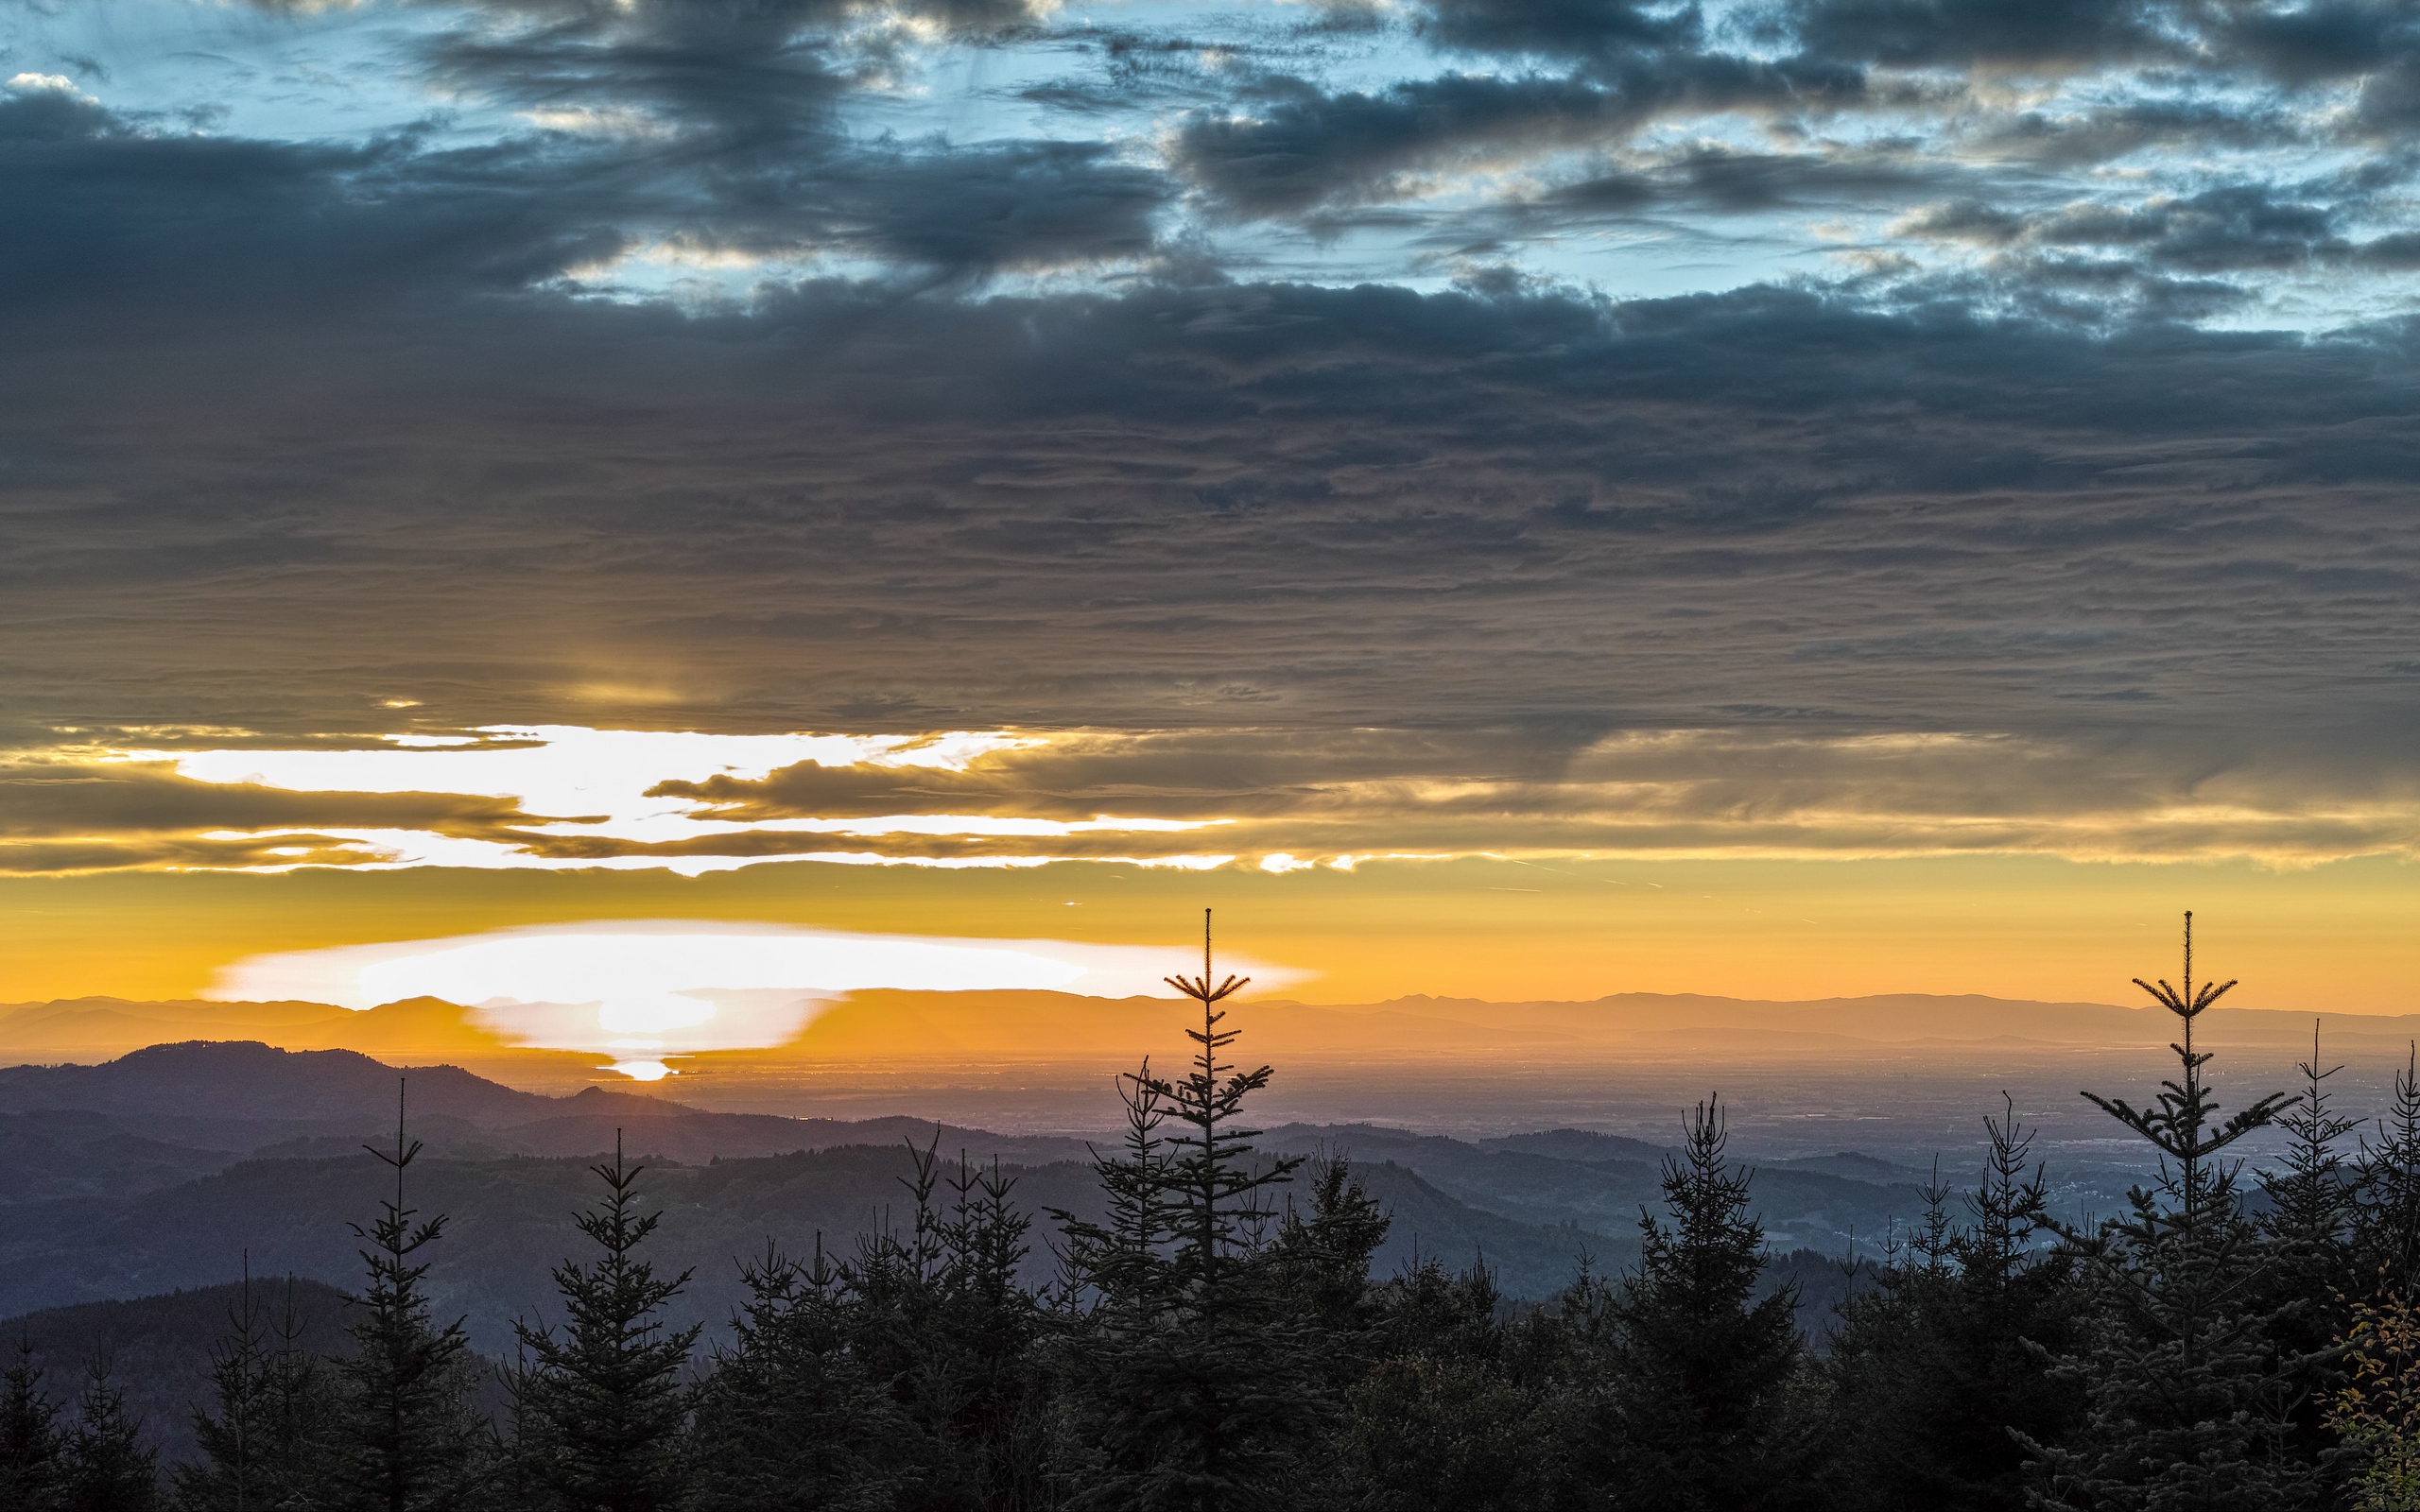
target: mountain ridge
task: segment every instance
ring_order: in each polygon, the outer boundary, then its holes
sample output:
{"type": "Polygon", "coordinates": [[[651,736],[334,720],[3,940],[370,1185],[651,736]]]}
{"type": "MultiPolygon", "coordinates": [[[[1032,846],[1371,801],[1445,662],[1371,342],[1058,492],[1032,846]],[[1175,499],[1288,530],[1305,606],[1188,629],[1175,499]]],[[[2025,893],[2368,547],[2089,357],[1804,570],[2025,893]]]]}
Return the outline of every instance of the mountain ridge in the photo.
{"type": "MultiPolygon", "coordinates": [[[[2165,1044],[2170,1029],[2157,1006],[2005,999],[1982,994],[1889,994],[1788,1001],[1626,991],[1590,1000],[1506,1002],[1417,994],[1364,1005],[1312,1004],[1283,997],[1243,998],[1232,1009],[1254,1054],[1275,1060],[1329,1065],[1430,1062],[1647,1061],[1674,1058],[1774,1059],[1793,1056],[1836,1059],[2165,1044]]],[[[604,1055],[517,1045],[480,1011],[433,998],[406,999],[360,1011],[294,1001],[257,1004],[92,997],[0,1005],[0,1063],[96,1064],[154,1044],[198,1040],[256,1041],[290,1051],[346,1050],[424,1063],[451,1063],[522,1088],[564,1091],[621,1080],[604,1055]]],[[[1178,1040],[1190,1008],[1179,998],[1106,999],[1039,990],[925,991],[862,991],[829,1004],[786,1043],[674,1057],[683,1071],[738,1075],[868,1067],[1047,1064],[1125,1069],[1150,1048],[1178,1040]]],[[[2280,1047],[2307,1044],[2314,1022],[2346,1048],[2384,1049],[2420,1039],[2420,1014],[2306,1013],[2283,1008],[2215,1007],[2202,1022],[2209,1044],[2280,1047]]]]}

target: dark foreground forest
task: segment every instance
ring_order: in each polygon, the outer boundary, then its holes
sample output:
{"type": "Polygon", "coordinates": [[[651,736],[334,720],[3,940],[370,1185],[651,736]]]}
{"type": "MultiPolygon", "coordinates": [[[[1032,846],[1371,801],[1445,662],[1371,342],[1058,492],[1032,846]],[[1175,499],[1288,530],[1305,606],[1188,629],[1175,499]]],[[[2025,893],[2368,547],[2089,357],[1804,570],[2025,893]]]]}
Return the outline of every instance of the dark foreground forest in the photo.
{"type": "Polygon", "coordinates": [[[2227,988],[2190,979],[2146,985],[2177,1020],[2176,1071],[2148,1106],[2094,1098],[2158,1163],[2122,1214],[2084,1227],[2059,1220],[2013,1115],[1985,1117],[1992,1158],[1973,1191],[1929,1190],[1929,1209],[1809,1340],[1791,1286],[1772,1287],[1751,1171],[1728,1160],[1720,1106],[1701,1104],[1662,1176],[1663,1212],[1642,1213],[1640,1261],[1614,1276],[1584,1270],[1542,1306],[1508,1302],[1485,1269],[1427,1262],[1373,1277],[1389,1219],[1348,1164],[1256,1152],[1247,1107],[1272,1073],[1236,1067],[1218,1006],[1236,983],[1175,979],[1204,1009],[1187,1071],[1124,1077],[1125,1139],[1096,1158],[1099,1215],[1021,1212],[1007,1174],[919,1151],[896,1225],[837,1252],[763,1253],[746,1266],[749,1302],[717,1346],[663,1320],[689,1278],[655,1269],[644,1167],[600,1162],[583,1252],[555,1269],[562,1324],[520,1327],[517,1359],[494,1371],[427,1296],[446,1221],[412,1210],[408,1127],[381,1154],[395,1182],[359,1229],[365,1269],[336,1349],[300,1322],[278,1283],[249,1285],[231,1313],[189,1461],[161,1466],[126,1406],[126,1382],[105,1355],[69,1371],[17,1344],[0,1379],[0,1510],[231,1509],[1009,1512],[1012,1509],[1854,1509],[2420,1508],[2420,1066],[2406,1067],[2390,1115],[2372,1132],[2333,1112],[2316,1050],[2298,1091],[2220,1109],[2192,1023],[2227,988]],[[2245,1170],[2228,1148],[2272,1124],[2289,1137],[2273,1169],[2245,1170]],[[1024,1282],[1037,1249],[1059,1262],[1047,1284],[1024,1282]]]}

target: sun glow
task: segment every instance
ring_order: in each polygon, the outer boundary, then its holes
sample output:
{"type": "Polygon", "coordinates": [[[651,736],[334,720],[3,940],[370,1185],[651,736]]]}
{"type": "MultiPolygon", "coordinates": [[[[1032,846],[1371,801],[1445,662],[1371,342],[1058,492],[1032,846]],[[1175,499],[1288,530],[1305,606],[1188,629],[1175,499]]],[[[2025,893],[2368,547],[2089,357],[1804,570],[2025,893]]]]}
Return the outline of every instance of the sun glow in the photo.
{"type": "MultiPolygon", "coordinates": [[[[683,1054],[775,1046],[796,1037],[827,1005],[854,991],[882,988],[943,991],[1010,988],[1061,990],[1098,997],[1171,996],[1161,977],[1186,948],[1098,945],[1048,939],[1006,941],[850,933],[688,920],[531,926],[472,936],[256,955],[223,968],[203,996],[222,1001],[310,1000],[358,1009],[424,996],[466,1005],[488,1030],[523,1046],[611,1054],[628,1075],[683,1054]]],[[[1265,988],[1301,981],[1308,972],[1238,958],[1232,967],[1265,988]]]]}

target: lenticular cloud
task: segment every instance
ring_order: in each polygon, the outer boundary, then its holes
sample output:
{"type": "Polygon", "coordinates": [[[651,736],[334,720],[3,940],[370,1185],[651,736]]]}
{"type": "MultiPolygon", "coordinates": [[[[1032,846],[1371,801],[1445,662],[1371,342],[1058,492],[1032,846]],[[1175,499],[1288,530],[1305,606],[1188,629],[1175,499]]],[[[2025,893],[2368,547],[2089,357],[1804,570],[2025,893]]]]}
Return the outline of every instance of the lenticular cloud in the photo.
{"type": "MultiPolygon", "coordinates": [[[[220,1000],[312,1000],[359,1010],[408,998],[434,997],[469,1006],[488,1028],[527,1046],[613,1054],[624,1072],[650,1079],[665,1074],[665,1057],[779,1044],[800,1032],[824,1005],[852,991],[877,988],[952,990],[996,988],[1056,989],[1098,996],[1169,995],[1160,977],[1185,962],[1183,947],[1107,946],[1051,940],[1005,941],[840,933],[771,926],[668,920],[523,927],[464,936],[259,955],[222,969],[206,996],[220,1000]]],[[[1302,972],[1237,960],[1234,965],[1267,986],[1301,979],[1302,972]]]]}

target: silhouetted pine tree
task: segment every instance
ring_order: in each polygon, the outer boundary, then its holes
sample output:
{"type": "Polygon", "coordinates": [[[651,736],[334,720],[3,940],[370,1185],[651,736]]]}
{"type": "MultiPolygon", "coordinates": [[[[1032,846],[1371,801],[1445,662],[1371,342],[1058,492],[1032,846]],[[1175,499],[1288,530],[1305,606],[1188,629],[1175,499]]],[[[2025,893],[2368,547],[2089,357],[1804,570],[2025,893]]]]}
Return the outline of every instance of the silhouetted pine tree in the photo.
{"type": "Polygon", "coordinates": [[[1365,1189],[1348,1158],[1340,1154],[1314,1161],[1309,1174],[1307,1212],[1289,1200],[1268,1258],[1275,1287],[1292,1305],[1315,1337],[1314,1349],[1322,1370],[1340,1393],[1366,1364],[1371,1332],[1377,1322],[1370,1278],[1371,1260],[1391,1228],[1391,1219],[1365,1189]]]}
{"type": "Polygon", "coordinates": [[[1172,1243],[1170,1189],[1173,1157],[1162,1130],[1168,1115],[1165,1082],[1152,1075],[1148,1056],[1135,1074],[1122,1074],[1115,1083],[1125,1125],[1121,1147],[1113,1155],[1094,1151],[1094,1175],[1107,1210],[1100,1223],[1051,1209],[1064,1239],[1060,1299],[1063,1385],[1058,1474],[1066,1484],[1079,1486],[1111,1473],[1106,1447],[1086,1430],[1115,1416],[1119,1401],[1154,1361],[1153,1343],[1172,1327],[1178,1300],[1167,1280],[1164,1254],[1172,1243]]]}
{"type": "Polygon", "coordinates": [[[2322,1068],[2318,1024],[2315,1019],[2311,1059],[2300,1064],[2306,1085],[2277,1121],[2290,1139],[2278,1167],[2258,1177],[2269,1208],[2256,1219],[2272,1251],[2254,1308],[2273,1314],[2268,1333],[2284,1360],[2295,1363],[2289,1452],[2316,1464],[2332,1447],[2336,1438],[2325,1423],[2327,1402],[2343,1379],[2336,1359],[2337,1344],[2354,1324],[2350,1298],[2367,1293],[2376,1278],[2358,1275],[2351,1246],[2352,1190],[2336,1145],[2358,1123],[2334,1113],[2326,1082],[2342,1067],[2322,1068]]]}
{"type": "Polygon", "coordinates": [[[35,1350],[29,1338],[21,1337],[14,1346],[14,1360],[0,1376],[0,1507],[16,1512],[46,1512],[57,1504],[60,1476],[60,1435],[58,1424],[59,1407],[42,1387],[43,1371],[35,1362],[35,1350]]]}
{"type": "Polygon", "coordinates": [[[2272,1247],[2245,1212],[2237,1182],[2239,1165],[2220,1160],[2221,1151],[2278,1118],[2286,1094],[2268,1095],[2222,1122],[2203,1074],[2211,1055],[2192,1049],[2193,1022],[2235,984],[2192,983],[2190,915],[2187,915],[2183,986],[2135,982],[2182,1022],[2178,1074],[2150,1108],[2083,1094],[2162,1154],[2158,1181],[2129,1193],[2130,1214],[2106,1221],[2097,1232],[2068,1234],[2097,1296],[2083,1348],[2059,1359],[2056,1372],[2083,1385],[2089,1398],[2085,1420],[2066,1446],[2027,1441],[2040,1505],[2082,1512],[2118,1512],[2133,1508],[2273,1509],[2310,1504],[2319,1493],[2315,1469],[2286,1452],[2298,1361],[2282,1357],[2274,1336],[2280,1314],[2263,1296],[2272,1247]]]}
{"type": "Polygon", "coordinates": [[[291,1277],[286,1283],[283,1314],[273,1323],[253,1294],[247,1270],[239,1298],[230,1311],[230,1332],[214,1348],[212,1375],[216,1412],[197,1409],[192,1419],[202,1460],[174,1467],[178,1504],[189,1512],[262,1512],[316,1505],[327,1475],[333,1417],[328,1399],[329,1374],[320,1359],[299,1346],[302,1324],[294,1308],[291,1277]]]}
{"type": "Polygon", "coordinates": [[[974,1503],[989,1512],[1017,1512],[1053,1504],[1049,1383],[1038,1352],[1050,1324],[1037,1297],[1017,1279],[1029,1247],[1030,1220],[1011,1203],[1015,1179],[1005,1176],[996,1158],[989,1169],[970,1167],[963,1155],[952,1180],[953,1212],[942,1231],[945,1260],[939,1319],[939,1334],[951,1344],[944,1356],[949,1402],[961,1462],[972,1460],[974,1503]]]}
{"type": "Polygon", "coordinates": [[[442,1234],[442,1215],[415,1226],[404,1194],[404,1174],[424,1146],[406,1138],[400,1091],[398,1134],[394,1152],[364,1146],[395,1173],[395,1194],[370,1228],[353,1227],[371,1246],[360,1252],[368,1270],[368,1286],[354,1301],[362,1314],[349,1331],[355,1351],[337,1364],[342,1390],[331,1494],[337,1505],[375,1512],[448,1512],[470,1503],[487,1472],[492,1432],[472,1413],[471,1400],[478,1372],[460,1321],[437,1328],[423,1283],[429,1266],[413,1258],[442,1234]]]}
{"type": "Polygon", "coordinates": [[[2297,1066],[2305,1077],[2305,1089],[2283,1110],[2276,1123],[2290,1138],[2278,1169],[2262,1173],[2259,1179],[2270,1204],[2259,1224],[2278,1246],[2278,1269],[2295,1275],[2308,1291],[2335,1282],[2349,1263],[2347,1229],[2353,1204],[2344,1164],[2335,1146],[2359,1122],[2333,1113],[2325,1081],[2343,1068],[2320,1069],[2320,1038],[2315,1019],[2311,1059],[2297,1066]]]}
{"type": "Polygon", "coordinates": [[[141,1446],[137,1422],[127,1414],[123,1390],[111,1380],[111,1362],[105,1352],[91,1363],[78,1400],[78,1418],[65,1436],[60,1458],[60,1491],[54,1503],[63,1512],[149,1512],[158,1503],[158,1471],[155,1452],[141,1446]]]}
{"type": "Polygon", "coordinates": [[[1830,1389],[1826,1435],[1830,1501],[1845,1512],[1908,1512],[1952,1507],[1979,1512],[2013,1512],[2025,1504],[2024,1452],[2010,1429],[2050,1443],[2063,1438],[2081,1413],[2080,1388],[2044,1373],[2037,1350],[2070,1348],[2077,1306],[2073,1261],[2063,1252],[2035,1247],[2047,1217],[2047,1185],[2039,1165],[2028,1170],[2032,1135],[2019,1126],[2005,1097],[2003,1117],[1984,1120],[1990,1148],[1982,1183],[1964,1197],[1966,1223],[1951,1225],[1942,1186],[1928,1187],[1928,1219],[1904,1252],[1879,1267],[1873,1289],[1843,1301],[1821,1370],[1830,1389]]]}
{"type": "Polygon", "coordinates": [[[885,1391],[877,1387],[848,1346],[853,1326],[840,1271],[823,1254],[820,1239],[810,1263],[800,1263],[772,1251],[742,1269],[752,1297],[734,1323],[734,1342],[716,1350],[714,1369],[693,1392],[689,1487],[682,1504],[691,1512],[874,1512],[894,1507],[897,1452],[912,1433],[885,1391]]]}
{"type": "Polygon", "coordinates": [[[1308,1332],[1277,1292],[1267,1240],[1277,1214],[1266,1193],[1290,1177],[1300,1160],[1255,1160],[1252,1143],[1258,1131],[1241,1127],[1244,1100],[1269,1083],[1271,1067],[1238,1073],[1223,1057],[1236,1038],[1217,1005],[1245,985],[1244,979],[1214,976],[1205,910],[1204,971],[1201,978],[1170,977],[1168,983],[1203,1006],[1203,1027],[1186,1032],[1198,1048],[1188,1074],[1169,1082],[1140,1073],[1124,1078],[1129,1131],[1126,1156],[1095,1162],[1112,1210],[1106,1225],[1061,1214],[1074,1280],[1094,1300],[1067,1351],[1079,1438],[1089,1460],[1076,1469],[1078,1507],[1220,1512],[1294,1504],[1311,1491],[1301,1452],[1326,1429],[1327,1402],[1308,1356],[1308,1332]]]}
{"type": "Polygon", "coordinates": [[[515,1322],[515,1333],[530,1362],[510,1375],[515,1460],[553,1504],[576,1512],[656,1512],[674,1503],[680,1486],[682,1437],[686,1413],[680,1373],[702,1329],[666,1330],[661,1311],[687,1284],[690,1272],[664,1280],[634,1252],[660,1224],[661,1213],[636,1213],[636,1180],[646,1168],[626,1162],[618,1129],[614,1160],[591,1167],[607,1188],[601,1204],[577,1219],[577,1226],[603,1253],[590,1266],[567,1261],[551,1273],[566,1314],[561,1338],[553,1329],[515,1322]]]}
{"type": "Polygon", "coordinates": [[[1337,1505],[1347,1495],[1348,1459],[1345,1449],[1347,1394],[1372,1365],[1376,1317],[1370,1280],[1370,1262],[1391,1225],[1387,1215],[1366,1191],[1346,1157],[1337,1154],[1313,1162],[1309,1175],[1307,1211],[1289,1200],[1266,1258],[1270,1287],[1291,1313],[1319,1397],[1319,1427],[1333,1436],[1306,1444],[1300,1495],[1317,1505],[1337,1505]]]}
{"type": "Polygon", "coordinates": [[[2362,1291],[2378,1290],[2410,1297],[2420,1290],[2420,1047],[2415,1047],[2395,1076],[2390,1110],[2377,1124],[2377,1141],[2363,1137],[2350,1172],[2353,1204],[2349,1216],[2348,1263],[2362,1291]]]}
{"type": "Polygon", "coordinates": [[[1046,1329],[1045,1314],[1036,1297],[1017,1280],[1030,1222],[1010,1201],[1014,1182],[998,1168],[977,1169],[961,1154],[955,1173],[943,1176],[936,1140],[923,1150],[909,1145],[912,1219],[906,1236],[888,1229],[861,1240],[856,1260],[842,1268],[849,1296],[854,1351],[886,1388],[913,1434],[913,1452],[902,1457],[902,1504],[921,1507],[1018,1508],[1040,1504],[1050,1495],[1049,1426],[1046,1384],[1034,1347],[1046,1329]],[[945,1184],[952,1197],[945,1210],[937,1194],[945,1184]]]}
{"type": "Polygon", "coordinates": [[[1454,1275],[1432,1258],[1371,1289],[1369,1348],[1375,1358],[1351,1388],[1345,1451],[1352,1493],[1339,1503],[1375,1512],[1529,1512],[1550,1505],[1560,1480],[1551,1422],[1542,1410],[1545,1380],[1499,1314],[1503,1301],[1483,1263],[1454,1275]]]}
{"type": "Polygon", "coordinates": [[[1796,1292],[1788,1285],[1757,1297],[1764,1258],[1763,1230],[1748,1207],[1754,1172],[1726,1164],[1727,1131],[1717,1099],[1693,1109],[1683,1153],[1665,1160],[1662,1186],[1670,1224],[1641,1212],[1642,1262],[1606,1297],[1597,1335],[1594,1388],[1599,1440],[1582,1451],[1582,1474],[1599,1480],[1611,1505],[1675,1512],[1795,1505],[1808,1497],[1797,1445],[1804,1424],[1796,1389],[1805,1345],[1795,1324],[1796,1292]]]}

